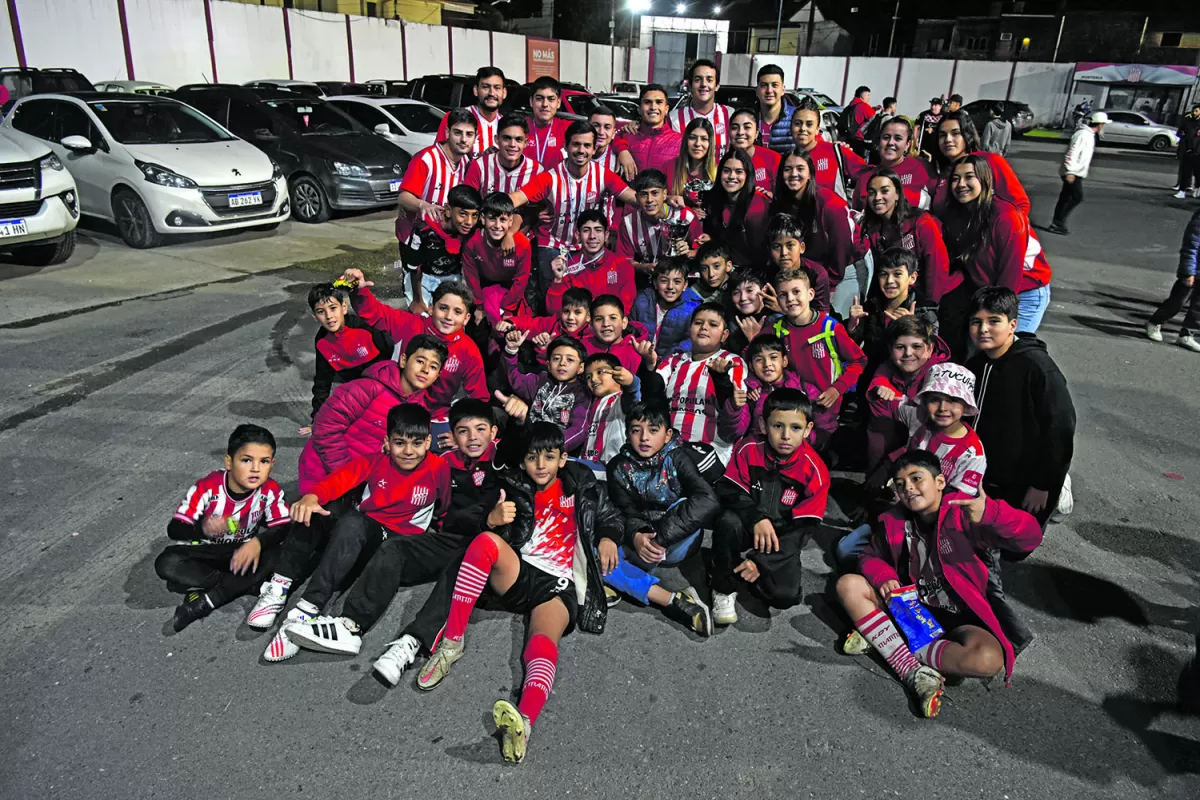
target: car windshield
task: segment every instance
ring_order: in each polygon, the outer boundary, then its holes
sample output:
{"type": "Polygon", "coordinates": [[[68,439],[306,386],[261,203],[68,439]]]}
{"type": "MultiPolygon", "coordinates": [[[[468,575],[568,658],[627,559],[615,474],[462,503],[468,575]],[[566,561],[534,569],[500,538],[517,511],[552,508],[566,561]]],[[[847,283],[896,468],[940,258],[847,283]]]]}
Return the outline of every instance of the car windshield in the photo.
{"type": "Polygon", "coordinates": [[[341,135],[364,131],[363,127],[347,115],[330,104],[315,99],[301,98],[291,99],[275,98],[264,102],[267,106],[285,118],[296,130],[305,135],[322,134],[341,135]]]}
{"type": "Polygon", "coordinates": [[[827,95],[822,93],[809,91],[805,92],[801,91],[800,94],[806,94],[811,97],[822,106],[831,106],[835,107],[839,105],[839,103],[827,95]]]}
{"type": "Polygon", "coordinates": [[[142,102],[101,100],[89,103],[90,107],[113,138],[120,143],[133,145],[150,144],[183,144],[228,141],[234,137],[196,111],[182,104],[170,101],[148,99],[142,102]]]}
{"type": "Polygon", "coordinates": [[[415,133],[435,134],[445,113],[431,106],[416,104],[395,103],[383,106],[384,110],[393,116],[404,128],[415,133]]]}

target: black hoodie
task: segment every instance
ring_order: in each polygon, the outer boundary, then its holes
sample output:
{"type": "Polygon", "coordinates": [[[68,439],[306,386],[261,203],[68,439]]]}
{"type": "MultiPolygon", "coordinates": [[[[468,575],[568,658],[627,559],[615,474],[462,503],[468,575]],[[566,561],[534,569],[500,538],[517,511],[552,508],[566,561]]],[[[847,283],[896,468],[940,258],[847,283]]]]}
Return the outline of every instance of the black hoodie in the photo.
{"type": "Polygon", "coordinates": [[[976,404],[980,411],[974,425],[986,452],[987,468],[983,483],[987,493],[1018,507],[1030,486],[1049,493],[1048,511],[1052,511],[1071,464],[1076,415],[1064,376],[1048,353],[1045,343],[1032,334],[1020,333],[1006,354],[994,360],[979,352],[966,363],[976,377],[976,404]]]}

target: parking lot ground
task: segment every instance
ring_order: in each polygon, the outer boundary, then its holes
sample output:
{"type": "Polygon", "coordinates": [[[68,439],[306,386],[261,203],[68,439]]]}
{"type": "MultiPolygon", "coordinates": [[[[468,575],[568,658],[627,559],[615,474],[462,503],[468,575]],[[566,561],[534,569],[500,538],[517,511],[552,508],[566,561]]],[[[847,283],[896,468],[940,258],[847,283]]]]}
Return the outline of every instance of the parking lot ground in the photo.
{"type": "MultiPolygon", "coordinates": [[[[520,688],[523,625],[508,614],[483,609],[473,616],[465,656],[435,693],[419,693],[409,677],[390,690],[371,677],[370,662],[423,602],[427,588],[402,591],[355,659],[305,653],[276,666],[260,660],[268,637],[245,627],[246,597],[175,636],[168,623],[176,601],[152,573],[167,521],[189,483],[218,465],[225,438],[237,421],[265,423],[280,440],[277,476],[292,495],[310,388],[313,325],[302,300],[313,273],[285,270],[254,274],[253,247],[291,248],[287,237],[197,245],[216,280],[90,312],[0,331],[7,373],[0,411],[0,461],[8,476],[0,512],[0,705],[7,713],[0,734],[0,798],[546,797],[847,798],[1194,798],[1200,768],[1200,721],[1174,712],[1175,681],[1200,621],[1200,522],[1196,486],[1200,478],[1200,357],[1169,343],[1153,344],[1142,336],[1144,321],[1172,282],[1182,229],[1195,204],[1171,199],[1174,159],[1100,151],[1069,238],[1041,235],[1055,271],[1052,304],[1041,333],[1067,377],[1079,416],[1074,466],[1075,510],[1027,561],[1006,567],[1004,585],[1039,637],[1018,661],[1011,687],[970,681],[951,688],[939,719],[921,720],[878,660],[842,657],[834,648],[847,625],[829,601],[826,549],[846,520],[837,504],[805,553],[805,602],[782,613],[743,603],[740,622],[705,642],[651,611],[624,601],[611,611],[604,635],[573,634],[563,642],[553,694],[536,728],[525,765],[505,767],[492,734],[490,703],[520,688]]],[[[1018,141],[1011,160],[1033,199],[1034,223],[1046,225],[1058,190],[1062,145],[1018,141]]],[[[57,284],[41,273],[0,282],[43,308],[89,305],[83,262],[65,267],[57,284]]],[[[356,219],[338,231],[347,247],[361,247],[371,221],[356,219]]],[[[111,264],[129,253],[118,245],[93,258],[111,264]]],[[[321,240],[324,255],[341,245],[332,235],[321,240]]],[[[667,587],[682,588],[678,572],[665,573],[667,587]]]]}

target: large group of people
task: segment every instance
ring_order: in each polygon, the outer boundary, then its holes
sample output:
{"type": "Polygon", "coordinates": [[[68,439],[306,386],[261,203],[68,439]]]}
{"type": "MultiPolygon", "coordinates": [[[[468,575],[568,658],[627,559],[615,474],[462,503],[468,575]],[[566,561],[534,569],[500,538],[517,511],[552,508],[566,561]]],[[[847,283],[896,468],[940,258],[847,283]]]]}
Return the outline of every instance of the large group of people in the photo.
{"type": "Polygon", "coordinates": [[[401,309],[380,301],[357,269],[312,287],[307,301],[318,324],[311,422],[298,466],[299,498],[289,504],[272,476],[276,440],[260,425],[240,424],[230,437],[224,466],[193,485],[167,528],[172,542],[154,564],[160,577],[184,596],[173,617],[177,631],[257,587],[249,627],[274,631],[263,659],[279,662],[304,649],[354,655],[401,587],[434,584],[422,608],[373,664],[392,686],[424,654],[415,685],[433,691],[462,657],[472,610],[481,599],[529,620],[519,702],[501,698],[492,709],[506,760],[520,761],[554,683],[560,641],[575,629],[602,634],[608,608],[624,599],[650,605],[703,638],[738,621],[739,594],[781,609],[801,603],[801,549],[825,516],[833,466],[864,474],[854,529],[836,544],[837,594],[846,615],[845,654],[879,653],[930,718],[939,713],[946,677],[1006,678],[1034,634],[1004,598],[1001,563],[1036,549],[1052,513],[1068,509],[1075,414],[1064,377],[1036,333],[1049,302],[1052,271],[1029,222],[1030,199],[1003,154],[984,150],[969,116],[939,102],[914,123],[898,115],[876,120],[864,86],[847,112],[849,144],[831,142],[814,101],[787,102],[782,71],[767,65],[758,74],[758,107],[729,109],[716,103],[719,69],[702,59],[688,69],[689,102],[673,112],[661,85],[642,88],[639,120],[621,125],[605,107],[569,124],[557,117],[561,87],[550,77],[533,82],[530,114],[503,113],[504,75],[494,66],[478,70],[475,107],[448,112],[436,144],[416,154],[403,178],[396,236],[409,276],[401,309]],[[675,564],[691,585],[668,591],[657,572],[675,564]]]}

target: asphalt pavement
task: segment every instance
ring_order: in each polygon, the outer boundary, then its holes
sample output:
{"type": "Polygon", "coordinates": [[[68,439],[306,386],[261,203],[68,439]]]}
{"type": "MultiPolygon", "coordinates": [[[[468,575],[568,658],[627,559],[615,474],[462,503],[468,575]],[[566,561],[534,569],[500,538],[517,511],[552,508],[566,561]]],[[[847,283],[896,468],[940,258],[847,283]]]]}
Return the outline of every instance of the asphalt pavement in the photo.
{"type": "MultiPolygon", "coordinates": [[[[522,766],[502,765],[490,718],[491,703],[520,689],[523,622],[499,611],[477,611],[467,633],[467,654],[435,693],[418,693],[409,677],[389,690],[371,675],[370,662],[419,607],[427,589],[403,590],[355,659],[306,653],[279,665],[260,660],[269,636],[243,625],[252,598],[239,600],[176,636],[168,624],[177,599],[152,572],[171,514],[190,483],[218,465],[227,433],[241,420],[266,424],[281,443],[276,476],[292,494],[310,387],[313,329],[303,298],[312,274],[287,267],[297,260],[388,241],[390,216],[350,217],[314,229],[291,223],[272,238],[252,233],[138,254],[96,234],[66,266],[37,272],[0,264],[0,343],[6,380],[0,393],[0,459],[8,474],[0,514],[0,702],[6,714],[0,737],[0,798],[661,797],[1195,798],[1200,770],[1200,720],[1173,711],[1175,681],[1200,622],[1197,486],[1200,481],[1200,357],[1170,343],[1152,344],[1141,335],[1145,319],[1171,285],[1183,226],[1198,202],[1173,200],[1174,158],[1101,149],[1068,238],[1041,234],[1055,272],[1051,308],[1041,332],[1069,382],[1079,417],[1074,466],[1075,510],[1032,557],[1006,571],[1005,585],[1038,634],[1008,686],[968,681],[950,688],[939,719],[921,720],[881,663],[835,652],[846,623],[829,604],[824,551],[844,517],[832,507],[828,530],[805,549],[806,602],[783,613],[743,607],[741,622],[706,641],[627,601],[614,608],[604,635],[572,634],[562,645],[556,685],[522,766]]],[[[1048,224],[1059,184],[1055,169],[1063,145],[1018,141],[1011,159],[1032,198],[1034,224],[1048,224]]]]}

